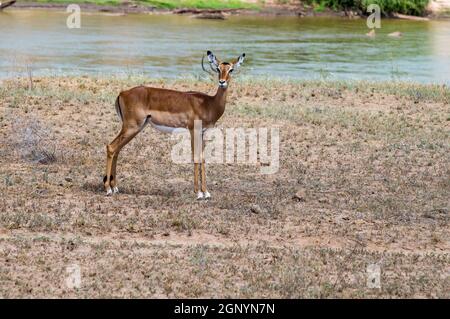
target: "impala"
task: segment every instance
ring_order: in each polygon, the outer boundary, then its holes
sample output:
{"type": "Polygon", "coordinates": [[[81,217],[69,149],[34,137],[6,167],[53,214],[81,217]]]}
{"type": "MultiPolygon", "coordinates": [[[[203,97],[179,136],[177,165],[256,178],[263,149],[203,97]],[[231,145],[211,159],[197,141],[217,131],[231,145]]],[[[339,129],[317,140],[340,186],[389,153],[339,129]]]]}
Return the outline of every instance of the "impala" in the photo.
{"type": "Polygon", "coordinates": [[[166,89],[140,86],[121,92],[115,102],[116,111],[122,122],[121,130],[115,139],[106,147],[107,153],[106,174],[103,180],[107,196],[118,192],[116,169],[119,152],[129,142],[149,123],[158,130],[168,133],[177,130],[186,130],[190,131],[192,156],[194,164],[194,191],[197,195],[197,199],[207,199],[211,197],[206,186],[206,180],[205,159],[203,155],[203,139],[205,129],[213,127],[224,113],[227,95],[227,90],[232,72],[238,68],[244,60],[245,54],[240,55],[234,62],[220,62],[211,51],[207,51],[207,56],[211,69],[218,74],[218,87],[215,95],[211,96],[203,93],[190,91],[184,92],[166,89]],[[201,176],[201,188],[199,191],[199,172],[201,176]],[[201,123],[202,129],[196,129],[197,123],[201,123]]]}

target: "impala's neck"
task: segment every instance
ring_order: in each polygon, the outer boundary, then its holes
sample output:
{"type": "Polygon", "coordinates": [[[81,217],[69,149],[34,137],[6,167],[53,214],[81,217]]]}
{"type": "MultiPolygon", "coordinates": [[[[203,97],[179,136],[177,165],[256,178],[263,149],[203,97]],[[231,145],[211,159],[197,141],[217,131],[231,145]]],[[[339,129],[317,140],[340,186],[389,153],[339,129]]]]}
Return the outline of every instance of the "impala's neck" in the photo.
{"type": "Polygon", "coordinates": [[[227,88],[218,87],[217,91],[214,97],[217,107],[217,109],[219,117],[222,115],[225,109],[226,100],[227,94],[227,88]]]}

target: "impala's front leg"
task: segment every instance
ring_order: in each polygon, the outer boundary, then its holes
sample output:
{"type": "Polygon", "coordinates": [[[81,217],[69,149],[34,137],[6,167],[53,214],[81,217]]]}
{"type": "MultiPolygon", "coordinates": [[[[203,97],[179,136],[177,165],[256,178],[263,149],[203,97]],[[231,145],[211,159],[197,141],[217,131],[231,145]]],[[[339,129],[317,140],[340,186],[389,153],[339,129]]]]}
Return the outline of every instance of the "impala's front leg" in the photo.
{"type": "Polygon", "coordinates": [[[199,144],[199,138],[201,144],[201,135],[198,134],[197,130],[193,129],[194,130],[190,130],[191,138],[191,146],[192,160],[194,164],[194,191],[197,195],[197,200],[202,200],[204,195],[202,191],[199,191],[199,177],[200,159],[199,144]]]}
{"type": "Polygon", "coordinates": [[[204,144],[203,133],[202,136],[202,143],[201,162],[201,190],[203,193],[204,200],[205,199],[209,199],[211,196],[209,192],[207,191],[206,182],[206,169],[205,165],[204,148],[204,144]]]}

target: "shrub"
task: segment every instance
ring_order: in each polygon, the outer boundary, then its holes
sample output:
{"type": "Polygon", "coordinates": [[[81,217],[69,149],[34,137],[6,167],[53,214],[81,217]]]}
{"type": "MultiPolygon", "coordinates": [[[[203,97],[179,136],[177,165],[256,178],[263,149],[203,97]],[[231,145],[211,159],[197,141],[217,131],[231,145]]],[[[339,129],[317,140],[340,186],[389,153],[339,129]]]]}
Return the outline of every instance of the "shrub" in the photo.
{"type": "Polygon", "coordinates": [[[308,0],[305,2],[312,4],[316,4],[330,8],[335,10],[348,9],[360,10],[364,13],[367,13],[367,7],[371,4],[376,4],[380,6],[383,15],[389,15],[393,13],[399,13],[411,15],[424,15],[426,10],[427,5],[429,0],[308,0]]]}
{"type": "Polygon", "coordinates": [[[13,127],[13,133],[10,137],[10,141],[11,145],[23,159],[42,164],[50,164],[57,161],[58,157],[62,158],[63,153],[58,150],[58,145],[51,133],[49,129],[45,128],[40,122],[34,119],[19,118],[15,120],[13,127]]]}
{"type": "Polygon", "coordinates": [[[413,15],[422,15],[425,13],[426,7],[428,3],[428,0],[361,0],[360,7],[365,13],[367,8],[371,4],[376,4],[380,6],[381,10],[384,15],[388,15],[395,12],[404,14],[413,15]]]}

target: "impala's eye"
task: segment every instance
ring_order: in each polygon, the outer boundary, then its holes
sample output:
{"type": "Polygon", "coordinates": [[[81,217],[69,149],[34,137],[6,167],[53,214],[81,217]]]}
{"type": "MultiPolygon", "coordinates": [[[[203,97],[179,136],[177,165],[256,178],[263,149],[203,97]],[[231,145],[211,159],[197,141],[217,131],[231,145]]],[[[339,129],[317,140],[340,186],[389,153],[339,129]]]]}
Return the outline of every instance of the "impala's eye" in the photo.
{"type": "Polygon", "coordinates": [[[220,69],[218,68],[216,68],[217,72],[220,72],[220,69]]]}
{"type": "Polygon", "coordinates": [[[232,73],[234,69],[230,69],[229,72],[230,73],[232,73]]]}

